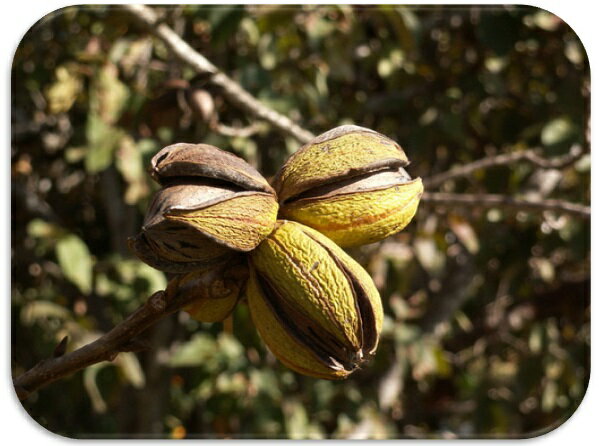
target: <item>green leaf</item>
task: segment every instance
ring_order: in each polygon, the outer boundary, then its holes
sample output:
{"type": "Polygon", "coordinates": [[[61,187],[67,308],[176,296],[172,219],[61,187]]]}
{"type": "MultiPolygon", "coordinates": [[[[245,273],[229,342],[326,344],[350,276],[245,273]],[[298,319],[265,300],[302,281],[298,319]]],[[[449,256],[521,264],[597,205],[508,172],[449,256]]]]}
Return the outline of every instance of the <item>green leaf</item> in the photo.
{"type": "Polygon", "coordinates": [[[561,25],[562,21],[558,17],[551,13],[546,11],[541,10],[531,15],[524,17],[523,22],[528,26],[533,27],[535,26],[547,31],[554,31],[561,25]]]}
{"type": "Polygon", "coordinates": [[[132,352],[124,352],[119,354],[115,360],[115,365],[118,366],[126,379],[134,388],[139,389],[144,387],[145,383],[145,376],[137,357],[132,352]]]}
{"type": "Polygon", "coordinates": [[[273,370],[267,369],[250,369],[249,374],[251,385],[255,388],[258,393],[263,393],[270,399],[274,401],[280,401],[281,397],[281,390],[277,376],[273,370]]]}
{"type": "Polygon", "coordinates": [[[553,120],[546,124],[541,133],[541,142],[545,145],[553,145],[561,143],[567,140],[573,134],[573,127],[571,122],[566,118],[562,117],[553,120]]]}
{"type": "Polygon", "coordinates": [[[89,112],[86,127],[87,149],[85,160],[86,171],[94,173],[104,170],[112,163],[114,152],[124,134],[122,130],[113,125],[122,114],[130,95],[127,86],[118,79],[118,71],[115,65],[107,64],[97,71],[90,88],[89,112]]]}
{"type": "Polygon", "coordinates": [[[55,250],[59,264],[65,277],[79,288],[82,293],[87,294],[91,291],[92,283],[92,271],[93,263],[91,255],[85,243],[78,237],[72,234],[63,237],[57,242],[55,250]]]}
{"type": "Polygon", "coordinates": [[[90,113],[86,124],[87,150],[85,158],[85,168],[90,173],[97,173],[107,168],[112,162],[114,152],[123,135],[123,131],[107,124],[96,114],[90,113]]]}
{"type": "Polygon", "coordinates": [[[174,352],[169,362],[170,367],[192,367],[204,364],[214,358],[217,352],[216,349],[216,344],[214,340],[210,335],[204,334],[198,334],[189,341],[178,347],[174,352]]]}
{"type": "Polygon", "coordinates": [[[550,379],[545,386],[542,393],[541,404],[541,408],[543,412],[549,412],[553,410],[556,405],[557,400],[559,393],[559,389],[556,381],[550,379]]]}
{"type": "Polygon", "coordinates": [[[283,407],[285,415],[285,420],[286,430],[290,440],[305,439],[306,437],[309,425],[309,420],[308,415],[303,405],[296,400],[287,400],[283,407]]]}
{"type": "Polygon", "coordinates": [[[98,115],[106,124],[114,124],[122,114],[129,98],[129,90],[127,86],[119,80],[118,75],[119,75],[117,67],[113,64],[106,64],[96,73],[90,89],[90,109],[93,113],[98,115]]]}
{"type": "Polygon", "coordinates": [[[137,277],[144,279],[148,282],[148,292],[152,293],[166,288],[167,282],[164,273],[151,267],[144,263],[136,261],[137,267],[137,272],[136,270],[137,277]]]}
{"type": "Polygon", "coordinates": [[[77,66],[71,63],[57,67],[55,73],[56,81],[46,89],[45,94],[50,113],[56,114],[68,112],[75,102],[82,89],[82,81],[80,76],[77,72],[77,66]]]}
{"type": "Polygon", "coordinates": [[[414,250],[417,258],[422,266],[431,276],[436,277],[441,274],[445,267],[446,258],[443,252],[439,248],[433,238],[421,236],[423,237],[417,237],[414,241],[414,250]]]}
{"type": "Polygon", "coordinates": [[[161,148],[155,140],[147,138],[142,138],[137,143],[137,148],[141,154],[145,156],[153,155],[161,148]]]}
{"type": "Polygon", "coordinates": [[[121,140],[116,155],[116,166],[127,183],[127,188],[125,192],[124,201],[128,204],[135,204],[149,193],[149,189],[146,180],[146,172],[144,168],[143,157],[134,140],[128,136],[124,136],[121,140]]]}
{"type": "Polygon", "coordinates": [[[220,354],[229,359],[235,359],[244,354],[244,348],[236,338],[230,334],[224,332],[219,335],[218,340],[218,345],[220,354]]]}
{"type": "Polygon", "coordinates": [[[27,228],[27,232],[31,237],[38,238],[56,238],[64,234],[64,230],[55,224],[49,223],[41,219],[34,219],[28,223],[27,228]]]}
{"type": "Polygon", "coordinates": [[[63,320],[67,320],[71,318],[71,312],[62,306],[52,302],[43,300],[38,301],[33,301],[27,304],[21,311],[20,315],[22,323],[27,326],[33,325],[36,321],[50,318],[54,318],[63,320]]]}
{"type": "Polygon", "coordinates": [[[459,240],[463,243],[467,250],[472,254],[479,253],[480,245],[476,232],[470,223],[466,219],[455,216],[450,216],[448,219],[448,223],[451,229],[459,240]]]}
{"type": "Polygon", "coordinates": [[[91,401],[94,412],[101,414],[106,412],[107,406],[102,396],[97,384],[97,376],[99,372],[109,364],[107,363],[99,363],[91,366],[84,370],[83,375],[83,381],[84,387],[91,401]]]}

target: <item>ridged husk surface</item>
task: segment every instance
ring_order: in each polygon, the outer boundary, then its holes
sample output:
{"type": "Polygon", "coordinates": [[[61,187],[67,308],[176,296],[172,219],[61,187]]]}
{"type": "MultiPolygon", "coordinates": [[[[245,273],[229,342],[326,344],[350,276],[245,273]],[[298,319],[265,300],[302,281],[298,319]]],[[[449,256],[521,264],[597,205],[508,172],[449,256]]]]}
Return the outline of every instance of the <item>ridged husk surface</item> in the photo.
{"type": "Polygon", "coordinates": [[[406,155],[398,144],[385,136],[371,130],[356,126],[341,126],[324,133],[302,147],[283,166],[273,182],[281,203],[280,218],[294,220],[318,230],[343,247],[357,246],[381,240],[401,230],[410,222],[416,211],[423,191],[422,181],[418,178],[412,180],[404,169],[408,162],[406,155]]]}
{"type": "Polygon", "coordinates": [[[253,320],[262,338],[276,357],[288,367],[300,373],[325,379],[339,379],[347,377],[376,351],[382,324],[383,312],[379,294],[367,272],[355,261],[327,237],[299,223],[283,220],[277,222],[276,229],[250,254],[250,277],[247,289],[248,302],[253,320]]]}

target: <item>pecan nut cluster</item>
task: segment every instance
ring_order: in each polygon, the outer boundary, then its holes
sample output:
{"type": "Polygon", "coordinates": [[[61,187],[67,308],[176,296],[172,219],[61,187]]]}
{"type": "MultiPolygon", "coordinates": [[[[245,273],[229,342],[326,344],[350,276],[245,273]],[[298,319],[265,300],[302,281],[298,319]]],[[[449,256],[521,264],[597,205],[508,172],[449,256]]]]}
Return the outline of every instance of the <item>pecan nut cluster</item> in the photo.
{"type": "Polygon", "coordinates": [[[412,179],[405,170],[408,160],[402,148],[394,141],[372,130],[347,124],[333,129],[314,138],[291,156],[276,175],[271,186],[261,174],[239,157],[210,145],[200,144],[176,144],[163,148],[151,161],[151,175],[162,187],[153,198],[139,234],[130,239],[130,247],[140,259],[157,269],[174,274],[166,290],[171,293],[190,293],[189,297],[198,296],[186,309],[195,319],[206,322],[222,321],[233,311],[241,296],[246,296],[252,318],[261,337],[272,352],[284,365],[299,373],[323,379],[344,379],[375,354],[382,327],[383,309],[379,293],[367,272],[342,249],[379,241],[403,229],[415,215],[423,189],[421,178],[412,179]],[[217,268],[219,272],[205,290],[207,284],[202,275],[217,268]],[[241,265],[249,266],[249,276],[235,273],[241,265]]]}

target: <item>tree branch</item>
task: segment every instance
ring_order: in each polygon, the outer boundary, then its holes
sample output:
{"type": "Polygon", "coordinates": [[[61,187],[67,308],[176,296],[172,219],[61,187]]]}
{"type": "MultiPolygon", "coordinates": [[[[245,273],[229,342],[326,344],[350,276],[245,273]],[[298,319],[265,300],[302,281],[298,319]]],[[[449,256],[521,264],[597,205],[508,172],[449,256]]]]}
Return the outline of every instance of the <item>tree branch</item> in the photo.
{"type": "Polygon", "coordinates": [[[315,137],[312,133],[296,124],[287,117],[265,106],[236,82],[223,73],[211,62],[195,50],[188,44],[174,31],[164,23],[160,23],[156,14],[152,9],[146,6],[137,4],[121,5],[125,11],[147,27],[157,37],[162,40],[179,60],[195,69],[200,74],[209,75],[208,82],[222,90],[223,95],[235,104],[252,115],[269,123],[283,134],[289,135],[304,143],[315,137]]]}
{"type": "Polygon", "coordinates": [[[434,188],[449,180],[470,175],[477,170],[497,166],[511,164],[522,161],[526,161],[541,168],[548,169],[557,169],[564,168],[574,163],[581,157],[584,152],[580,146],[574,144],[568,154],[558,157],[548,159],[540,156],[537,150],[531,149],[511,153],[495,155],[480,159],[465,165],[453,168],[448,171],[434,175],[425,180],[424,184],[427,189],[434,188]]]}
{"type": "Polygon", "coordinates": [[[232,137],[240,137],[247,138],[257,133],[260,129],[260,125],[256,122],[244,127],[236,127],[227,125],[217,121],[214,121],[209,124],[211,129],[216,132],[222,135],[232,137]]]}
{"type": "Polygon", "coordinates": [[[568,214],[586,219],[590,218],[591,210],[589,206],[579,204],[557,199],[547,199],[535,201],[531,200],[513,198],[509,196],[496,194],[478,194],[425,192],[421,199],[421,203],[425,205],[433,205],[436,207],[446,206],[451,207],[459,206],[485,208],[507,208],[516,211],[536,212],[551,211],[568,214]]]}
{"type": "Polygon", "coordinates": [[[199,295],[187,292],[178,293],[175,291],[171,292],[169,287],[164,291],[159,291],[150,296],[144,305],[143,305],[110,331],[93,342],[67,354],[59,355],[41,361],[32,368],[13,380],[14,387],[20,400],[27,398],[35,391],[53,382],[68,376],[75,372],[99,362],[114,360],[120,352],[137,351],[144,347],[144,342],[137,339],[139,335],[165,317],[180,310],[196,299],[208,296],[213,282],[222,272],[221,268],[215,267],[198,278],[197,288],[199,295]]]}

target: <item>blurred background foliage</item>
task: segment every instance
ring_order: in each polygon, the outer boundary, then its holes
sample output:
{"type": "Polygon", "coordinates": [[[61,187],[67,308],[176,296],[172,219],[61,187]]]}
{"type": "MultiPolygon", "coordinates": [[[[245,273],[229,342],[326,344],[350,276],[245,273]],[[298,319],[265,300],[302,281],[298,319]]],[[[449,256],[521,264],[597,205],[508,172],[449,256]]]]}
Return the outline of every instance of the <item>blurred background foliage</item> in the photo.
{"type": "MultiPolygon", "coordinates": [[[[293,438],[516,437],[536,435],[563,423],[582,401],[589,375],[589,221],[550,213],[532,214],[476,209],[438,209],[423,205],[409,228],[392,238],[351,252],[372,274],[384,300],[386,316],[382,341],[374,361],[342,383],[301,377],[279,364],[258,339],[244,302],[235,311],[232,329],[221,324],[199,324],[182,312],[161,322],[147,334],[153,349],[139,354],[122,354],[112,363],[102,363],[46,388],[23,403],[33,419],[51,431],[72,437],[286,437],[293,438]]],[[[299,144],[239,111],[193,71],[173,58],[162,42],[150,36],[117,7],[68,7],[44,18],[25,35],[16,52],[12,72],[12,365],[17,375],[52,353],[55,346],[68,333],[72,350],[111,328],[167,282],[163,274],[139,262],[127,251],[126,238],[137,231],[155,186],[145,171],[154,152],[172,142],[206,142],[237,153],[270,177],[299,144]],[[250,136],[237,130],[251,125],[250,136]]],[[[541,146],[545,156],[565,154],[574,143],[588,149],[589,70],[584,49],[572,29],[557,17],[532,7],[264,6],[234,7],[183,6],[160,9],[166,23],[195,48],[270,107],[284,113],[315,133],[349,122],[373,128],[399,141],[412,161],[410,174],[424,178],[488,155],[541,146]]],[[[565,170],[540,169],[525,163],[479,171],[473,177],[446,182],[439,190],[455,192],[485,192],[524,197],[551,197],[589,204],[590,158],[587,154],[565,170]]]]}

